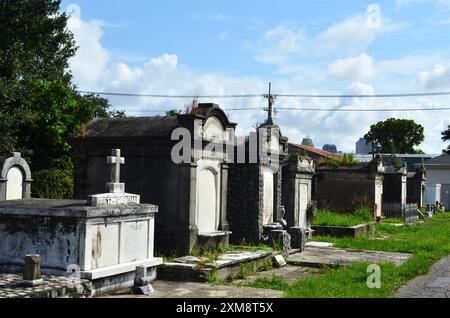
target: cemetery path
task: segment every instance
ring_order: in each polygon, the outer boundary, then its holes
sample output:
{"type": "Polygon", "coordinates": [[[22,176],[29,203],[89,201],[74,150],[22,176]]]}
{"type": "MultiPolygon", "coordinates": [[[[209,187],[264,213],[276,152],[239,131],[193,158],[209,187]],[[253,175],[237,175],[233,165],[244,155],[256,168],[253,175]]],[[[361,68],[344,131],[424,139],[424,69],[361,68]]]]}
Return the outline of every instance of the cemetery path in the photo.
{"type": "Polygon", "coordinates": [[[432,268],[429,274],[417,277],[409,282],[409,283],[401,287],[398,291],[398,297],[405,298],[450,298],[450,255],[437,263],[432,268]]]}
{"type": "Polygon", "coordinates": [[[219,285],[213,285],[204,283],[182,282],[160,281],[159,280],[151,283],[152,287],[154,288],[154,292],[147,296],[141,295],[131,295],[128,293],[99,297],[102,298],[278,298],[284,295],[282,291],[246,287],[242,287],[219,285]]]}

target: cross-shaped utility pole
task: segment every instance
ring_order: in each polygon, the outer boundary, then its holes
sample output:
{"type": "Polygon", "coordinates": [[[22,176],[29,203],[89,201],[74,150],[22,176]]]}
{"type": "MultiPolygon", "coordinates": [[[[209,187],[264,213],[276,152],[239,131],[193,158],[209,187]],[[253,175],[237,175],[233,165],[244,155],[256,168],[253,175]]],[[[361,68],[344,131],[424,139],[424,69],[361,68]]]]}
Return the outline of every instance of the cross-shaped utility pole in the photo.
{"type": "Polygon", "coordinates": [[[273,116],[274,110],[273,105],[276,98],[276,95],[272,95],[271,92],[271,83],[269,83],[269,93],[264,95],[265,96],[263,97],[268,99],[268,107],[263,109],[268,112],[268,118],[266,122],[267,124],[272,125],[274,124],[273,116]]]}
{"type": "MultiPolygon", "coordinates": [[[[125,164],[125,158],[121,157],[121,150],[119,149],[113,149],[112,152],[112,156],[108,156],[107,159],[107,164],[111,164],[111,179],[110,183],[113,184],[120,184],[120,165],[121,165],[125,164]]],[[[117,189],[117,186],[113,188],[117,189]]],[[[113,192],[117,192],[115,191],[110,191],[113,192]]]]}

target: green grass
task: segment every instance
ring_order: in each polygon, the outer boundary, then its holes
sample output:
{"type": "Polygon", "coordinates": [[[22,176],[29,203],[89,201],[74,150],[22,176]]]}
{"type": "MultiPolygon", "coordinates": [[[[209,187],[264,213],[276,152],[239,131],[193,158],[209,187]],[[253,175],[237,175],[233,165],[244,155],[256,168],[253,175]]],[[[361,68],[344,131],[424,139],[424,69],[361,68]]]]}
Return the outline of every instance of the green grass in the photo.
{"type": "Polygon", "coordinates": [[[263,277],[258,278],[254,281],[250,282],[246,282],[241,285],[242,286],[252,287],[255,288],[270,289],[277,290],[286,291],[289,289],[290,285],[285,279],[280,276],[276,275],[273,275],[270,280],[269,278],[263,277]]]}
{"type": "Polygon", "coordinates": [[[359,209],[351,214],[346,214],[338,213],[327,210],[319,210],[316,214],[312,224],[320,226],[339,226],[348,227],[357,225],[371,222],[373,221],[372,212],[367,209],[359,209]]]}
{"type": "Polygon", "coordinates": [[[244,279],[248,276],[254,275],[259,272],[267,271],[273,269],[273,264],[271,259],[264,260],[258,260],[252,261],[245,263],[240,264],[239,269],[237,273],[233,275],[229,275],[224,279],[219,276],[217,270],[213,270],[208,274],[207,279],[208,283],[213,284],[230,284],[234,280],[240,280],[244,279]]]}
{"type": "Polygon", "coordinates": [[[382,223],[391,224],[403,224],[406,222],[402,219],[398,218],[385,218],[387,219],[383,219],[382,223]]]}
{"type": "Polygon", "coordinates": [[[376,240],[369,237],[347,238],[318,238],[334,243],[336,247],[371,250],[413,253],[411,258],[401,266],[385,263],[381,264],[381,289],[369,289],[366,284],[369,275],[366,271],[368,264],[362,262],[332,270],[328,270],[325,274],[309,277],[298,281],[289,287],[285,294],[286,297],[368,297],[394,297],[396,291],[399,287],[415,277],[427,273],[435,262],[450,254],[450,213],[441,213],[423,223],[411,226],[397,227],[387,224],[377,224],[377,236],[387,238],[382,240],[376,240]]]}

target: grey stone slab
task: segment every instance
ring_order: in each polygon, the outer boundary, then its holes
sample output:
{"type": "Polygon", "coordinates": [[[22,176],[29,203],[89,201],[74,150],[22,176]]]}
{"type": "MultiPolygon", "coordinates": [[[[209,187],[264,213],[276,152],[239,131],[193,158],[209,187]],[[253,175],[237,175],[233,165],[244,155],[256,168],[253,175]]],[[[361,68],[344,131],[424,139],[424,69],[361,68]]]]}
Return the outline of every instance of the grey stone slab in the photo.
{"type": "Polygon", "coordinates": [[[58,283],[56,285],[50,284],[50,279],[46,276],[42,276],[42,279],[46,285],[34,286],[27,287],[23,286],[22,281],[22,275],[12,274],[8,274],[0,273],[0,297],[7,298],[38,298],[49,297],[53,298],[60,297],[67,297],[66,289],[66,285],[67,279],[64,277],[55,277],[51,279],[53,281],[58,283]]]}
{"type": "Polygon", "coordinates": [[[154,291],[152,294],[146,295],[133,295],[128,292],[107,296],[103,298],[188,298],[251,298],[278,298],[282,296],[284,292],[271,290],[245,287],[230,286],[214,285],[201,283],[183,282],[160,281],[156,281],[152,284],[154,291]]]}
{"type": "Polygon", "coordinates": [[[296,266],[287,265],[287,266],[272,269],[267,271],[259,272],[253,275],[247,277],[243,280],[237,280],[233,282],[237,285],[244,283],[255,281],[256,279],[261,278],[272,279],[273,276],[278,276],[282,278],[289,283],[293,283],[300,279],[319,274],[323,273],[324,271],[323,269],[306,267],[296,266]]]}
{"type": "Polygon", "coordinates": [[[325,242],[309,241],[310,242],[306,242],[305,245],[307,247],[317,247],[321,248],[326,247],[332,247],[333,245],[333,243],[325,242]]]}
{"type": "Polygon", "coordinates": [[[16,200],[0,202],[0,215],[22,215],[46,217],[44,216],[60,217],[93,218],[119,216],[154,213],[158,212],[158,206],[150,204],[141,204],[137,209],[135,205],[113,206],[109,207],[106,209],[99,207],[88,206],[86,200],[61,200],[39,199],[25,199],[23,200],[16,200]]]}
{"type": "Polygon", "coordinates": [[[307,247],[303,253],[290,255],[286,263],[293,265],[317,267],[328,266],[338,266],[352,264],[350,263],[361,261],[377,263],[386,262],[390,262],[396,265],[400,265],[410,258],[412,254],[374,251],[361,251],[348,249],[334,248],[327,248],[307,247]]]}
{"type": "Polygon", "coordinates": [[[190,264],[195,264],[201,261],[201,259],[197,257],[193,256],[186,256],[182,257],[176,258],[172,260],[173,263],[190,264]]]}

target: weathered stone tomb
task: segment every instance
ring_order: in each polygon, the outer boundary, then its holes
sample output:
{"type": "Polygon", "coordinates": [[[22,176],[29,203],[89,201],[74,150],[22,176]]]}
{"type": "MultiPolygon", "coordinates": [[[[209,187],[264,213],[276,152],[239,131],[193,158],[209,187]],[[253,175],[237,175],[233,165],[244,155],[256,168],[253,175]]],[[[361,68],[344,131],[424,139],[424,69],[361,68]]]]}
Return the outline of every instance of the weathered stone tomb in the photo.
{"type": "Polygon", "coordinates": [[[369,163],[360,163],[352,165],[335,167],[336,166],[324,165],[316,168],[316,195],[318,207],[325,208],[338,212],[347,213],[353,213],[357,207],[367,206],[371,208],[374,214],[374,218],[381,219],[382,215],[383,178],[384,168],[381,158],[378,157],[369,163]]]}
{"type": "Polygon", "coordinates": [[[406,204],[407,194],[407,175],[408,175],[406,166],[401,167],[389,166],[385,166],[385,169],[383,181],[383,203],[399,203],[403,205],[406,204]]]}
{"type": "Polygon", "coordinates": [[[199,104],[191,114],[183,115],[127,118],[99,119],[92,121],[87,127],[85,132],[74,139],[74,158],[75,198],[81,198],[90,193],[99,192],[104,186],[99,182],[107,172],[101,160],[111,147],[120,147],[128,162],[123,171],[123,178],[131,192],[139,194],[142,202],[158,204],[160,213],[156,219],[156,245],[159,251],[171,255],[175,253],[183,255],[190,252],[195,248],[216,247],[221,244],[229,244],[229,228],[227,216],[227,195],[228,173],[227,156],[230,147],[225,147],[234,139],[233,128],[237,125],[230,122],[221,108],[214,104],[199,104]],[[186,145],[182,150],[179,145],[186,145]]]}
{"type": "Polygon", "coordinates": [[[236,142],[237,146],[233,162],[230,166],[229,173],[228,196],[228,211],[231,233],[231,241],[236,244],[245,243],[257,244],[262,243],[270,244],[274,240],[287,240],[286,232],[283,227],[282,190],[282,166],[287,154],[287,138],[282,136],[279,127],[270,118],[254,132],[236,142]]]}
{"type": "Polygon", "coordinates": [[[144,266],[155,279],[157,266],[162,264],[162,259],[154,257],[154,238],[155,216],[158,211],[158,206],[149,204],[140,204],[140,196],[124,193],[125,185],[119,181],[120,175],[119,165],[124,162],[119,150],[114,150],[112,156],[107,159],[112,165],[112,180],[107,185],[109,192],[90,196],[88,201],[80,200],[25,199],[0,202],[0,271],[13,273],[22,272],[25,255],[40,255],[41,272],[45,275],[70,276],[84,280],[84,286],[91,295],[104,294],[133,286],[136,266],[144,266]]]}
{"type": "Polygon", "coordinates": [[[30,167],[24,158],[22,158],[20,153],[16,152],[10,157],[4,158],[0,157],[0,201],[7,200],[13,200],[29,198],[31,197],[31,183],[32,181],[30,167]]]}
{"type": "Polygon", "coordinates": [[[313,159],[297,155],[291,155],[288,161],[283,167],[283,190],[282,194],[285,213],[284,218],[287,223],[288,231],[291,236],[291,244],[292,248],[302,248],[305,241],[306,235],[311,234],[311,227],[307,215],[307,211],[311,203],[312,181],[315,171],[315,165],[313,159]]]}

